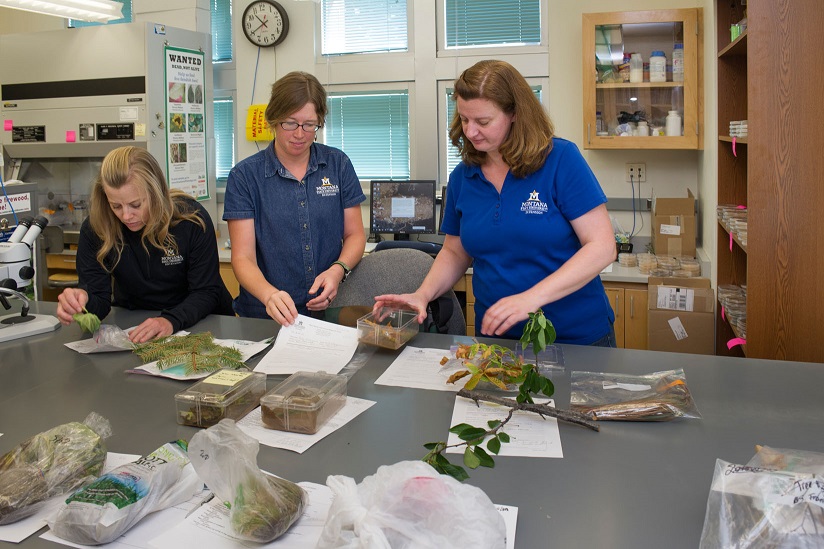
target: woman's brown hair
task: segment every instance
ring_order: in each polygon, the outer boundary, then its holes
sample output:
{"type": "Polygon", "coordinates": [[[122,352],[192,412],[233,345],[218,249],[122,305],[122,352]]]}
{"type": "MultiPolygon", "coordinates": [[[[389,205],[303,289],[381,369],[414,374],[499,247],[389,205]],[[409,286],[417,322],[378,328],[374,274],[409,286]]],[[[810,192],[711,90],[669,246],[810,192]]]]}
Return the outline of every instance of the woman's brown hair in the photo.
{"type": "Polygon", "coordinates": [[[308,103],[313,103],[318,118],[317,123],[322,127],[325,123],[325,117],[327,112],[326,91],[316,77],[306,72],[296,71],[287,74],[275,82],[272,86],[270,99],[265,111],[266,121],[273,134],[277,131],[276,125],[292,114],[304,107],[308,103]]]}
{"type": "MultiPolygon", "coordinates": [[[[523,76],[509,63],[496,60],[483,60],[465,70],[455,82],[452,100],[486,99],[492,102],[505,113],[515,116],[510,130],[499,150],[510,170],[516,177],[521,178],[537,171],[543,164],[551,148],[554,127],[548,115],[523,76]]],[[[471,165],[482,165],[487,154],[477,150],[464,135],[460,115],[456,109],[450,124],[449,136],[453,145],[458,149],[464,162],[471,165]]]]}
{"type": "Polygon", "coordinates": [[[148,246],[163,250],[168,248],[177,249],[177,244],[168,229],[182,221],[197,222],[205,232],[206,224],[190,204],[191,197],[179,190],[169,190],[163,171],[155,158],[147,150],[133,146],[119,147],[107,154],[102,163],[99,177],[94,183],[90,200],[89,223],[103,244],[96,254],[97,261],[111,272],[119,262],[124,245],[123,231],[127,230],[110,207],[105,188],[119,189],[127,184],[135,185],[150,214],[142,233],[141,242],[148,254],[148,246]],[[113,249],[115,253],[115,261],[107,265],[104,260],[113,249]]]}

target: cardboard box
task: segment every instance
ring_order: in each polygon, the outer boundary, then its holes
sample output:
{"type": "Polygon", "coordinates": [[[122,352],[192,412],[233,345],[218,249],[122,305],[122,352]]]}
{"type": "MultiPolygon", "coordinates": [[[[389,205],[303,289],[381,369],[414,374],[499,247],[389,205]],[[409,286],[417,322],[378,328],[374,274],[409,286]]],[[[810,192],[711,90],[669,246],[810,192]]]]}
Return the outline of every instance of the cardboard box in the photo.
{"type": "Polygon", "coordinates": [[[653,227],[652,231],[653,241],[653,248],[656,254],[670,256],[683,256],[696,257],[696,218],[695,214],[696,200],[692,192],[688,189],[688,198],[656,198],[653,202],[652,211],[653,227]]]}
{"type": "Polygon", "coordinates": [[[650,277],[648,284],[648,346],[649,350],[715,355],[715,293],[708,278],[662,278],[650,277]]]}

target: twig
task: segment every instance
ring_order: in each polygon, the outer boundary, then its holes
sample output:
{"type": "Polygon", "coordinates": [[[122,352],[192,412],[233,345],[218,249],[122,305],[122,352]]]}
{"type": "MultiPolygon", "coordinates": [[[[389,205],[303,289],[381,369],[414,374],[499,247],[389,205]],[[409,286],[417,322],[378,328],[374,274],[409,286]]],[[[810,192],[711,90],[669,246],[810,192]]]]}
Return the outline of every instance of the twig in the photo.
{"type": "Polygon", "coordinates": [[[581,413],[567,410],[557,409],[547,405],[541,404],[519,403],[512,399],[499,397],[479,392],[473,390],[461,389],[456,395],[473,400],[476,404],[480,401],[485,401],[509,407],[514,410],[520,410],[532,412],[544,416],[548,416],[568,422],[580,425],[591,429],[595,431],[600,431],[599,425],[589,417],[581,413]]]}

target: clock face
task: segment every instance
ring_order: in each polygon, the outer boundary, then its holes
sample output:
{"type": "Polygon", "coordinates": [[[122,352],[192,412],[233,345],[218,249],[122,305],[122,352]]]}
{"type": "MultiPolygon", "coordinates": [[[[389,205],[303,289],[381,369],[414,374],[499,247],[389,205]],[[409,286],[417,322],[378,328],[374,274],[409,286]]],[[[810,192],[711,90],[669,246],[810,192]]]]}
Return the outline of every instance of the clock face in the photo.
{"type": "Polygon", "coordinates": [[[288,18],[284,9],[278,3],[268,0],[256,0],[245,9],[243,17],[243,28],[245,36],[254,44],[261,47],[271,47],[281,43],[288,33],[288,18]]]}

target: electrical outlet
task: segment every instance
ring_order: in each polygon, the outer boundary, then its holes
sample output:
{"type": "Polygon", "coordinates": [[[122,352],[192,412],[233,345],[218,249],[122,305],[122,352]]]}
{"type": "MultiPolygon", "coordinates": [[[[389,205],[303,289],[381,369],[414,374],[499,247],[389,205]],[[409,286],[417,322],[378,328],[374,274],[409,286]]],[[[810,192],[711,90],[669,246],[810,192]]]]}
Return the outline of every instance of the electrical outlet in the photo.
{"type": "Polygon", "coordinates": [[[626,163],[626,182],[632,182],[637,183],[646,182],[646,168],[645,163],[626,163]]]}

